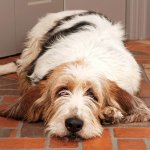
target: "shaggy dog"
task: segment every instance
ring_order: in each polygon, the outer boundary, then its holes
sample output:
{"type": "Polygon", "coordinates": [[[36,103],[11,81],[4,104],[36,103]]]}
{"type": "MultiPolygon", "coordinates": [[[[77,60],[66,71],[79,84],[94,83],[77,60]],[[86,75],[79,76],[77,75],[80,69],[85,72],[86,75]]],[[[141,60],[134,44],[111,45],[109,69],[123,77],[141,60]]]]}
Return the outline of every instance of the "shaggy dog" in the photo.
{"type": "Polygon", "coordinates": [[[17,71],[22,95],[17,103],[6,110],[1,111],[1,116],[11,117],[12,118],[25,120],[29,122],[34,122],[42,119],[46,125],[46,129],[51,135],[68,138],[74,140],[82,138],[85,139],[102,135],[102,122],[109,123],[116,123],[121,121],[126,123],[131,122],[141,122],[150,120],[150,111],[146,105],[138,98],[134,95],[138,92],[141,78],[140,68],[134,58],[126,48],[122,42],[124,34],[120,24],[114,24],[101,14],[91,11],[63,11],[65,12],[53,13],[47,15],[38,22],[28,35],[28,40],[20,58],[15,62],[0,66],[0,75],[17,71]]]}

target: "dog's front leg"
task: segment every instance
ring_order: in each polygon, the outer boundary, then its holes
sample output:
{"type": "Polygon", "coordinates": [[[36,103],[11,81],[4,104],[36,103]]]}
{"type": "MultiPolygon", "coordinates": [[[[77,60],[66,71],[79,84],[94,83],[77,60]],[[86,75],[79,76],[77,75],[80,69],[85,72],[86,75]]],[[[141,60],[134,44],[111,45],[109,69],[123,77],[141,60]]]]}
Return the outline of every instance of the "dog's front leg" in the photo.
{"type": "Polygon", "coordinates": [[[100,116],[101,122],[103,125],[109,124],[113,124],[118,123],[124,118],[124,114],[118,109],[114,107],[108,106],[106,106],[102,111],[100,116]]]}

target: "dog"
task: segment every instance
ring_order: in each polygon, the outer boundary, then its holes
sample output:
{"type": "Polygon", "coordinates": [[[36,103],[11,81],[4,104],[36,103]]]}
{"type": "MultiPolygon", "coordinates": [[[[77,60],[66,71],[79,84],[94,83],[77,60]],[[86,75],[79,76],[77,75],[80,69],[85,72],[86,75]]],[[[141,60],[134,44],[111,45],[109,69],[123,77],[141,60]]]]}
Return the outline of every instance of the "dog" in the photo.
{"type": "Polygon", "coordinates": [[[2,75],[14,72],[17,72],[20,85],[21,95],[18,101],[14,105],[7,109],[1,111],[0,115],[6,117],[25,120],[29,122],[35,122],[39,120],[44,120],[46,127],[46,131],[52,136],[56,136],[73,140],[93,138],[97,136],[101,136],[103,130],[102,125],[103,123],[114,123],[123,122],[127,123],[132,122],[142,122],[150,120],[150,109],[135,95],[139,90],[141,78],[141,71],[139,66],[131,54],[124,45],[124,33],[122,25],[119,23],[113,23],[103,15],[94,11],[76,10],[48,14],[37,23],[28,34],[27,41],[21,56],[16,62],[13,62],[0,66],[0,74],[2,75]]]}

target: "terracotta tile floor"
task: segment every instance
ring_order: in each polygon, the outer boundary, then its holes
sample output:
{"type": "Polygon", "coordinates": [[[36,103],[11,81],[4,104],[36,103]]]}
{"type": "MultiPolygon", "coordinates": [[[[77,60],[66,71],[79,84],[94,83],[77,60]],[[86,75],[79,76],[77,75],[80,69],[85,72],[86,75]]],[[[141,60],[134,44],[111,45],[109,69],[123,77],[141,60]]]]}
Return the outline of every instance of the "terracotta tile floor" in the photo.
{"type": "MultiPolygon", "coordinates": [[[[46,137],[44,134],[44,128],[43,123],[28,123],[4,118],[0,117],[0,150],[16,149],[23,150],[21,149],[29,150],[27,149],[34,150],[44,150],[42,149],[51,150],[93,150],[146,150],[150,150],[150,122],[142,123],[125,124],[121,124],[113,126],[105,127],[104,132],[101,138],[96,138],[89,140],[83,141],[78,143],[76,142],[69,142],[58,140],[60,139],[46,137]]],[[[140,96],[150,108],[150,40],[143,40],[141,41],[129,41],[125,44],[131,51],[140,65],[142,69],[143,73],[143,78],[141,86],[140,96]]],[[[14,103],[17,99],[19,95],[18,83],[17,82],[17,77],[14,73],[13,74],[0,77],[0,108],[7,108],[9,104],[14,103]]],[[[0,65],[11,61],[17,58],[19,56],[11,57],[0,59],[0,65]]]]}

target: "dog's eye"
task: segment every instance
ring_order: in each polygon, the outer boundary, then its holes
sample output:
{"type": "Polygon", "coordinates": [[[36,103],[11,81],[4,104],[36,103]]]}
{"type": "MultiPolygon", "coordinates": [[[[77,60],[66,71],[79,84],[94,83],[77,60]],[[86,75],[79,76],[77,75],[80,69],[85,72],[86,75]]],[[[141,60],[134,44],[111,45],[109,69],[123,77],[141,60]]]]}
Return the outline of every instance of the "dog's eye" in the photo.
{"type": "Polygon", "coordinates": [[[60,88],[57,93],[57,95],[56,93],[57,97],[65,96],[69,95],[68,90],[66,87],[62,87],[64,88],[60,88]]]}
{"type": "Polygon", "coordinates": [[[93,100],[98,101],[98,100],[94,93],[92,89],[88,89],[86,92],[86,95],[93,99],[93,100]]]}

